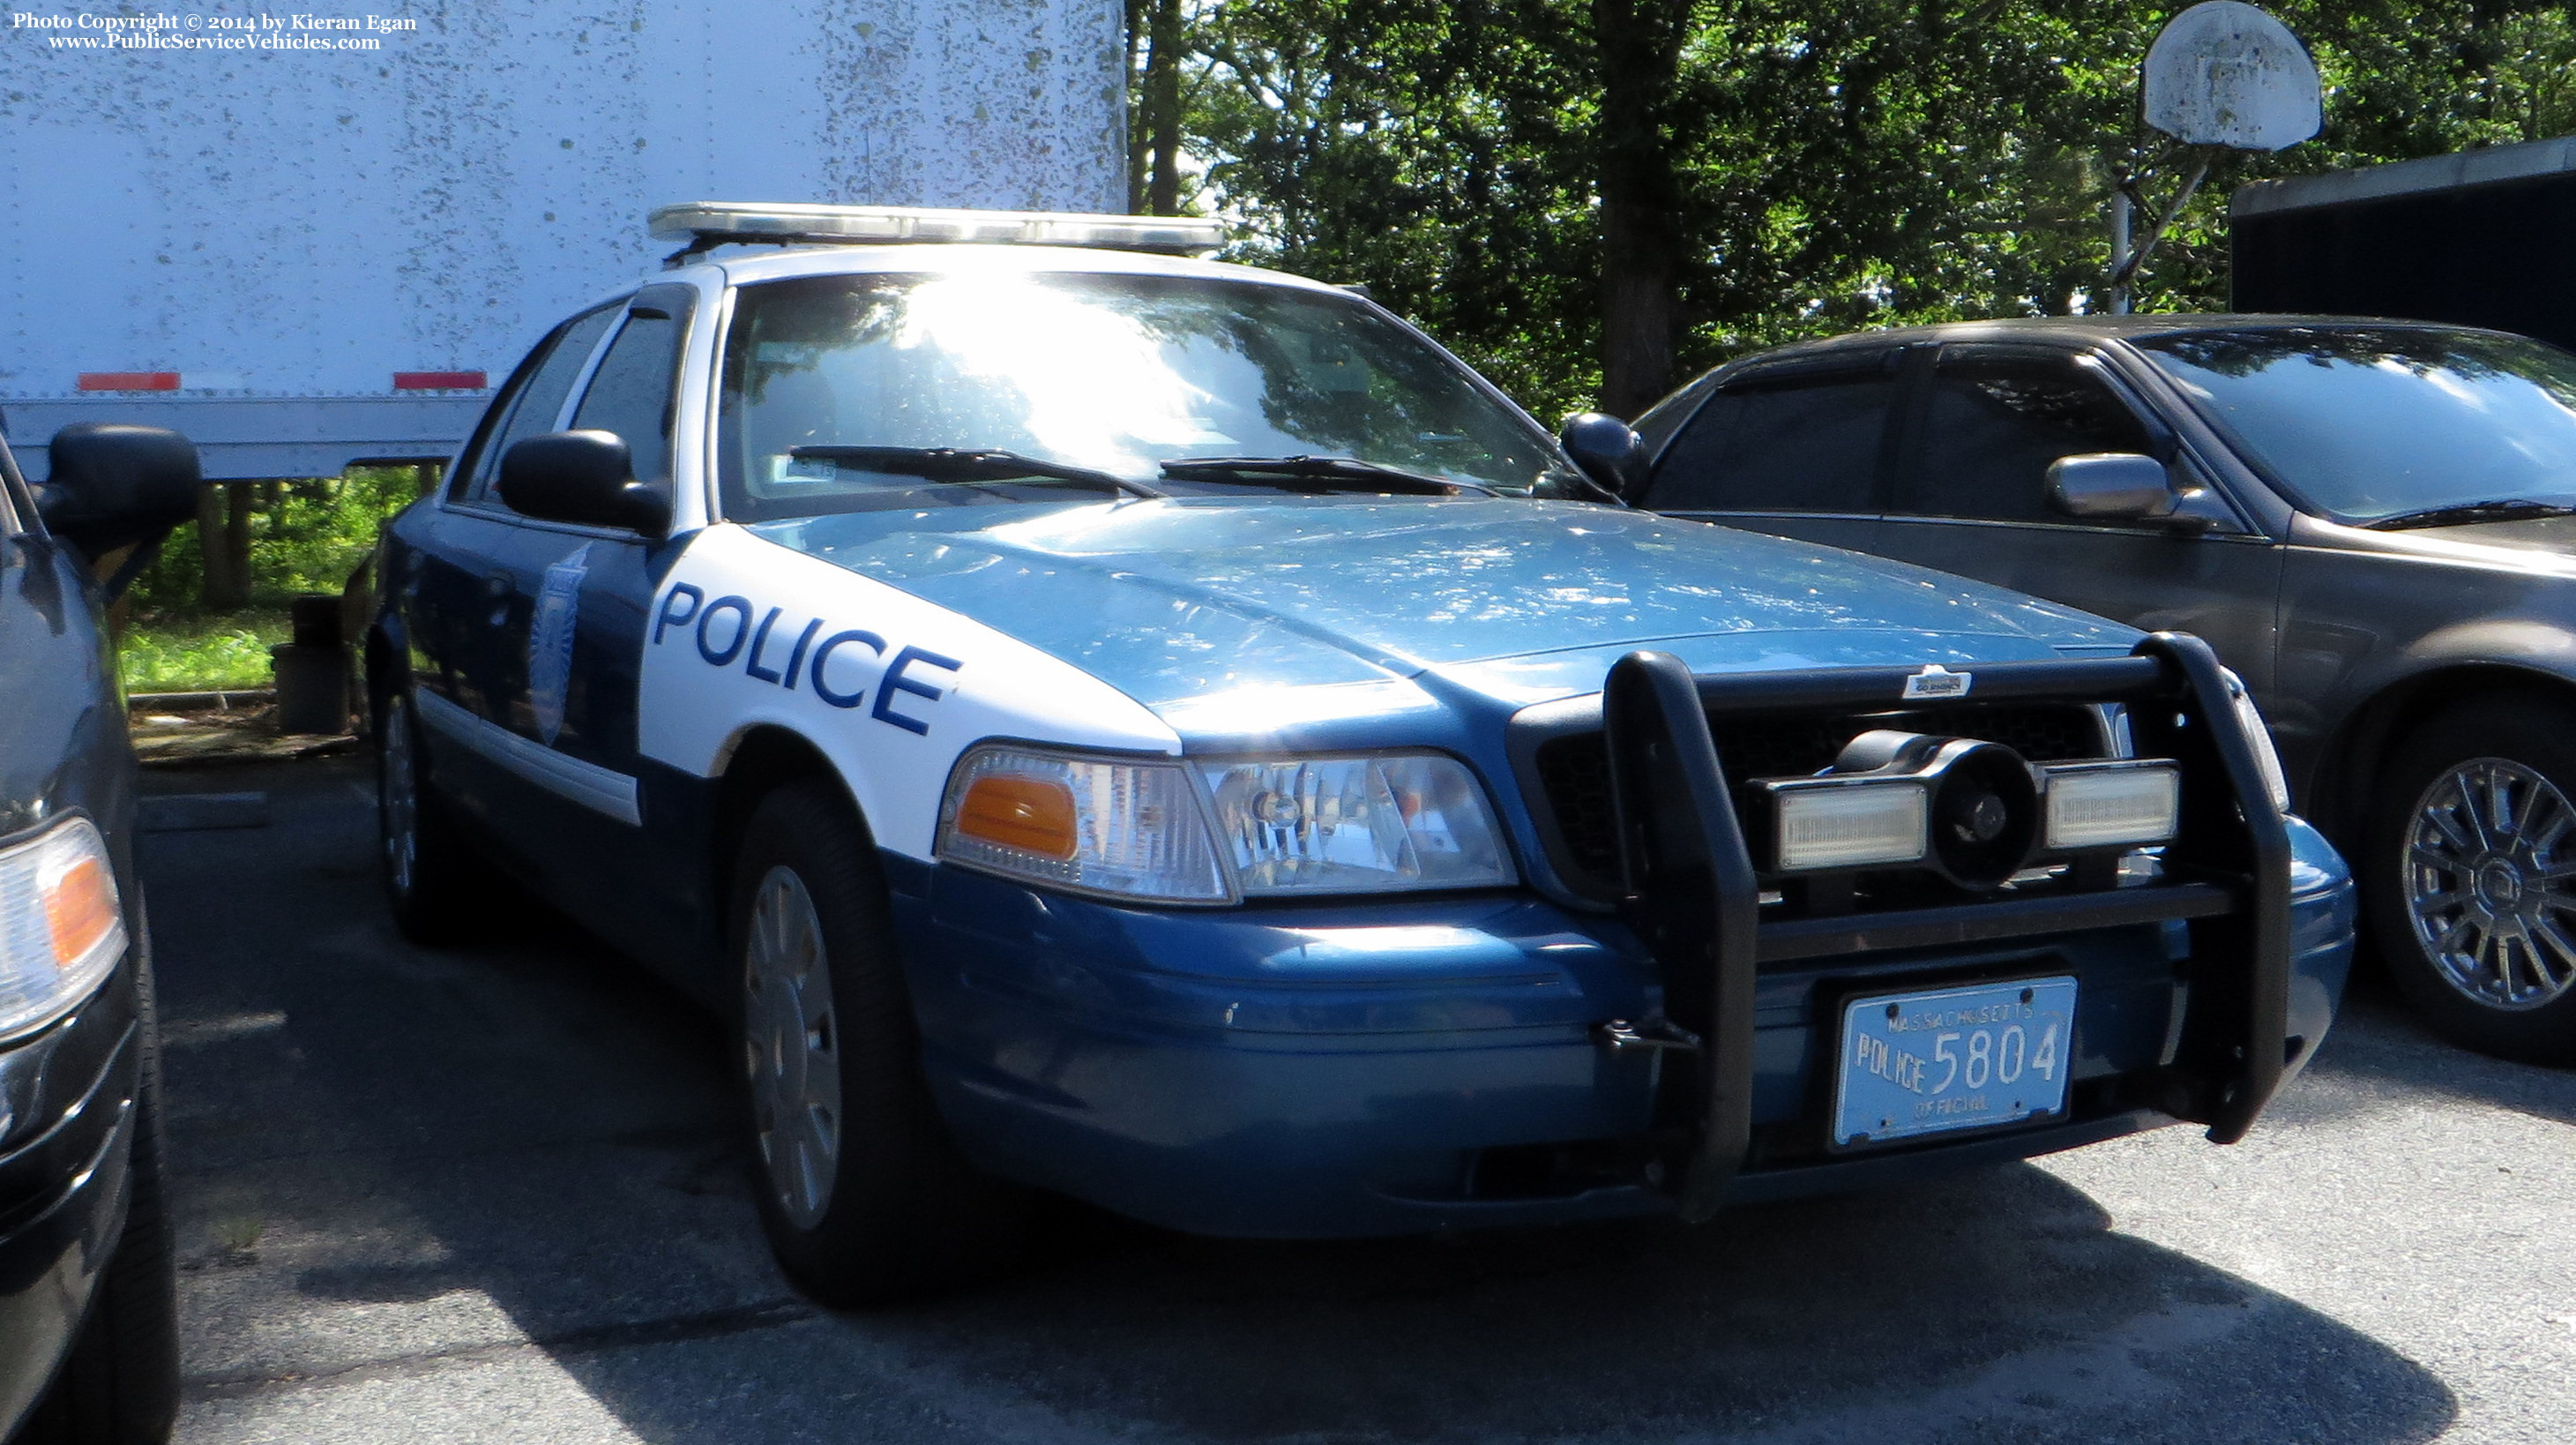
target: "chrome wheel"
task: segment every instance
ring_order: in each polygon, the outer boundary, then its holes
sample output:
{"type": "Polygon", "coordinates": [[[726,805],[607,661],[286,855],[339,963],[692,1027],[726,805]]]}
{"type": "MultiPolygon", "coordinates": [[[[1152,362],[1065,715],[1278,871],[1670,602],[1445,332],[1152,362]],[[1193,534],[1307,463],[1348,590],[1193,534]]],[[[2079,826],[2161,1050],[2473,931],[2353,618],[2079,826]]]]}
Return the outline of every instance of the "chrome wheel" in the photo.
{"type": "Polygon", "coordinates": [[[756,1138],[771,1185],[784,1214],[799,1228],[814,1228],[828,1208],[840,1153],[842,1112],[839,1037],[821,921],[807,888],[793,869],[774,865],[758,884],[750,914],[745,952],[746,1057],[756,1138]]]}
{"type": "Polygon", "coordinates": [[[2501,758],[2475,758],[2458,763],[2434,779],[2415,804],[2400,861],[2413,937],[2438,975],[2462,995],[2487,1008],[2519,1011],[2548,1005],[2576,984],[2576,854],[2576,823],[2576,808],[2551,781],[2525,765],[2501,758]]]}
{"type": "Polygon", "coordinates": [[[415,768],[407,704],[399,694],[389,700],[380,742],[379,787],[380,838],[388,880],[396,894],[408,894],[413,887],[418,855],[418,805],[415,768]]]}

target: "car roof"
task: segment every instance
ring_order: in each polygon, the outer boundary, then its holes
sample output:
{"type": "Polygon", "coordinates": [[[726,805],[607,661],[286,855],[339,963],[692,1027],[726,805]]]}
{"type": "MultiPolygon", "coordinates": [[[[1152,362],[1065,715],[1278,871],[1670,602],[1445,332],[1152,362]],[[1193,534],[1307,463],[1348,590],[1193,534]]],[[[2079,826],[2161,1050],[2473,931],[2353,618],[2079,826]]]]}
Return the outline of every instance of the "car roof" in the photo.
{"type": "Polygon", "coordinates": [[[1871,352],[1902,345],[1930,342],[2022,341],[2070,347],[2113,341],[2223,330],[2286,330],[2317,327],[2463,331],[2477,329],[2444,323],[2351,316],[2256,313],[2159,313],[2122,315],[2026,317],[1956,322],[1866,331],[1829,338],[1789,343],[1747,354],[1728,365],[1755,360],[1770,361],[1795,357],[1826,357],[1842,352],[1871,352]]]}

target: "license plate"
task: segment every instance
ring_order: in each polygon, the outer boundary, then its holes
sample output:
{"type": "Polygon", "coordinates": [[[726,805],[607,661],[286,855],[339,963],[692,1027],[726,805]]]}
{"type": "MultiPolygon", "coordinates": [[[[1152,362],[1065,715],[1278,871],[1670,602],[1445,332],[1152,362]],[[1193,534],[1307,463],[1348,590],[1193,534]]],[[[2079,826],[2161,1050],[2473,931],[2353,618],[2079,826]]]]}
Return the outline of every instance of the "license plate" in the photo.
{"type": "Polygon", "coordinates": [[[1874,994],[1851,998],[1844,1004],[1833,1132],[1835,1146],[1884,1143],[1952,1131],[1996,1126],[2060,1113],[2064,1107],[2078,981],[2071,977],[2049,977],[1911,993],[1874,994]]]}

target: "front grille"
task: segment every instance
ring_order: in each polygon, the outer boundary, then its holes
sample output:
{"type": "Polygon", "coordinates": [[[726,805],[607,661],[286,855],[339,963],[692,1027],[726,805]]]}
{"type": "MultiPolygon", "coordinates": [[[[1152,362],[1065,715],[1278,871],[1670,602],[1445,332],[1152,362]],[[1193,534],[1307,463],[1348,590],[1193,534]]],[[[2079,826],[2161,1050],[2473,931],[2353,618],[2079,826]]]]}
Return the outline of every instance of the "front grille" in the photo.
{"type": "MultiPolygon", "coordinates": [[[[2007,745],[2032,762],[2059,762],[2101,758],[2109,755],[2095,711],[2076,704],[1955,705],[1941,710],[1833,716],[1711,717],[1710,725],[1718,757],[1729,781],[1813,775],[1830,765],[1854,736],[1873,729],[1894,729],[1973,738],[2007,745]]],[[[1590,894],[1617,889],[1618,849],[1604,735],[1591,731],[1553,739],[1537,747],[1533,762],[1563,847],[1558,861],[1574,887],[1590,894]]]]}

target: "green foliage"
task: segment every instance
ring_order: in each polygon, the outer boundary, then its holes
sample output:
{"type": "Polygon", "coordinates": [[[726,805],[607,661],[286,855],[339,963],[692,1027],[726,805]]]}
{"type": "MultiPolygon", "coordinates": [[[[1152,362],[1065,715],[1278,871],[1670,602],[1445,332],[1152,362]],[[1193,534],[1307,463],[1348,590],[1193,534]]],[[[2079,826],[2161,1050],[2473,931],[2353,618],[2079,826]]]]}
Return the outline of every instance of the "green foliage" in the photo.
{"type": "MultiPolygon", "coordinates": [[[[276,607],[298,593],[338,592],[374,546],[381,523],[418,496],[418,473],[411,467],[355,467],[339,478],[235,484],[255,489],[256,505],[250,519],[249,556],[253,606],[276,607]]],[[[137,615],[183,617],[202,612],[205,559],[198,526],[191,522],[170,535],[154,563],[143,571],[131,591],[137,615]]]]}
{"type": "Polygon", "coordinates": [[[290,628],[286,611],[277,608],[251,609],[219,617],[157,615],[130,623],[120,643],[120,668],[128,692],[159,692],[264,687],[271,683],[270,646],[287,641],[290,628]]]}
{"type": "MultiPolygon", "coordinates": [[[[1602,201],[1604,51],[1638,25],[1681,27],[1680,65],[1646,110],[1673,170],[1683,253],[1676,380],[1730,355],[1795,337],[1914,322],[2096,309],[2101,303],[2110,187],[2137,171],[2153,204],[2175,191],[2174,158],[2138,122],[2137,65],[2172,8],[2075,0],[1201,0],[1189,12],[1186,147],[1205,169],[1198,207],[1245,223],[1236,258],[1368,287],[1446,342],[1544,418],[1584,404],[1601,383],[1602,201]]],[[[2576,27],[2566,5],[2517,0],[2282,0],[2271,8],[2312,47],[2327,85],[2325,134],[2284,154],[2225,160],[2182,215],[2141,282],[2138,310],[2216,309],[2226,305],[2224,208],[2233,187],[2257,179],[2556,135],[2576,128],[2576,27]]]]}

